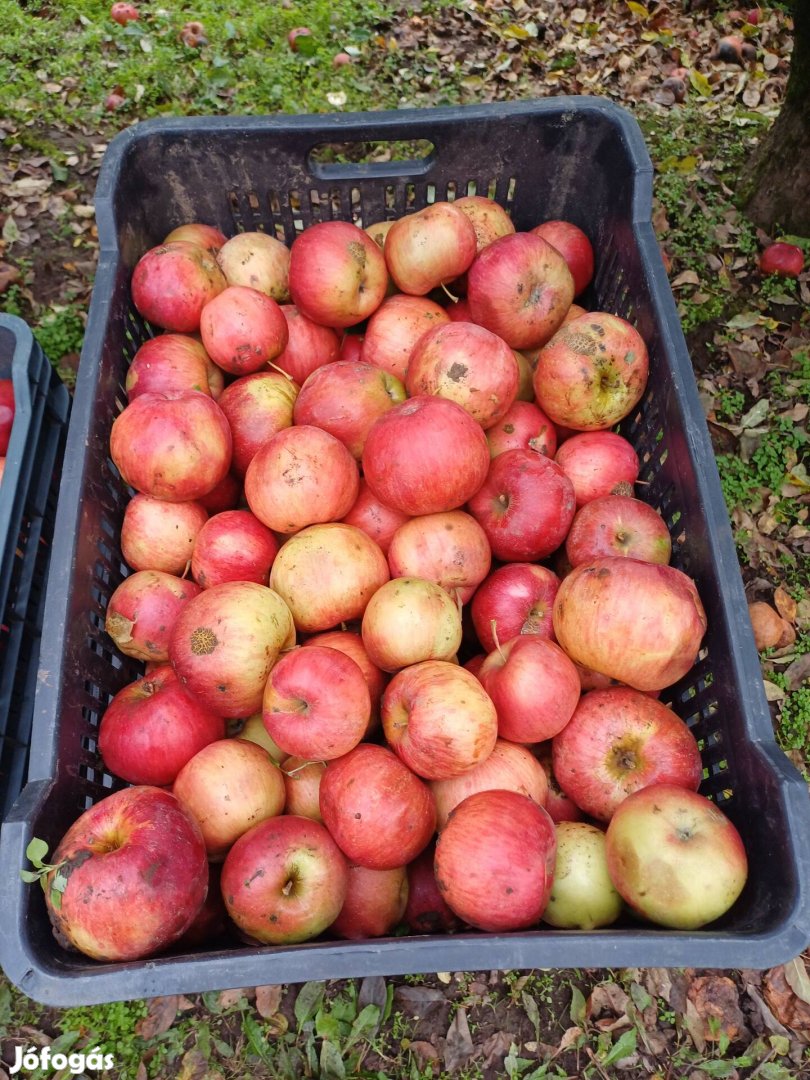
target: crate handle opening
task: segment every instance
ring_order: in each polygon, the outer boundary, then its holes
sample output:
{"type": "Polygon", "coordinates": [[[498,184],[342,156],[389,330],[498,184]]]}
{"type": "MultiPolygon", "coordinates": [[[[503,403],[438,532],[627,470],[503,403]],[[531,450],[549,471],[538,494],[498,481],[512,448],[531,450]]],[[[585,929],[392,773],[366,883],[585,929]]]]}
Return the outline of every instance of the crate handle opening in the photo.
{"type": "Polygon", "coordinates": [[[316,144],[308,154],[307,165],[312,175],[324,179],[348,178],[369,175],[378,176],[414,176],[427,173],[436,157],[435,145],[427,139],[396,140],[362,140],[333,141],[316,144]]]}

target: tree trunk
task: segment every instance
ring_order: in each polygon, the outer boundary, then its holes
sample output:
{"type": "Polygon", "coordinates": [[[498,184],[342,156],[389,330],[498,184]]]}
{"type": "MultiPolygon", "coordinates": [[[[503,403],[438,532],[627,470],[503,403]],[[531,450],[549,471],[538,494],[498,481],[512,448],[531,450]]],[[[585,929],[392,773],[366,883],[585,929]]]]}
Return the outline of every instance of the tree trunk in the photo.
{"type": "Polygon", "coordinates": [[[771,233],[776,225],[785,233],[810,237],[810,0],[794,0],[794,43],[789,76],[784,103],[770,130],[762,138],[740,179],[739,194],[741,204],[753,222],[771,233]]]}

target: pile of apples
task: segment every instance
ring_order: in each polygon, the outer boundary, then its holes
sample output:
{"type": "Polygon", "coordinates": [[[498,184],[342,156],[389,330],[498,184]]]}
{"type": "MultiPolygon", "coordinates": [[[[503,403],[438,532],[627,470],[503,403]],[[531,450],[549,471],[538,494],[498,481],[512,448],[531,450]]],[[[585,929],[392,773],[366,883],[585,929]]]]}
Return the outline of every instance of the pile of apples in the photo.
{"type": "Polygon", "coordinates": [[[67,831],[45,883],[50,913],[61,940],[100,960],[126,960],[215,940],[227,924],[249,943],[291,944],[322,935],[368,939],[404,926],[414,933],[473,927],[496,933],[541,925],[587,929],[610,925],[624,912],[668,927],[696,928],[723,915],[738,897],[747,876],[746,853],[733,823],[697,791],[703,773],[698,745],[688,726],[656,698],[693,667],[707,625],[695,582],[671,565],[667,523],[633,493],[640,462],[631,444],[611,429],[639,405],[648,379],[648,349],[635,327],[611,313],[586,311],[574,303],[592,279],[595,258],[587,236],[570,222],[547,222],[521,233],[495,201],[470,195],[364,230],[343,220],[314,224],[286,245],[263,232],[226,236],[202,223],[182,225],[140,259],[132,275],[132,302],[159,334],[140,347],[127,373],[128,404],[112,425],[110,456],[134,494],[124,516],[120,548],[133,571],[109,598],[106,627],[121,652],[146,662],[146,674],[113,697],[101,721],[98,745],[106,767],[131,786],[95,804],[67,831]]]}

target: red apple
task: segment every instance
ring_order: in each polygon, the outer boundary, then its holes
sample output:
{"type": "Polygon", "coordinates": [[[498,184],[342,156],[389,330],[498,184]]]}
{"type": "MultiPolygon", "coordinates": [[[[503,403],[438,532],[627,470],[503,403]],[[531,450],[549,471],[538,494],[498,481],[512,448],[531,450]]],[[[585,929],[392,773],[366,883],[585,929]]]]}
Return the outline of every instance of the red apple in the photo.
{"type": "Polygon", "coordinates": [[[112,19],[121,26],[125,26],[131,21],[135,21],[139,19],[139,13],[134,4],[119,1],[114,3],[111,6],[110,14],[112,19]]]}
{"type": "Polygon", "coordinates": [[[229,849],[238,838],[261,821],[283,813],[286,794],[283,776],[279,768],[262,748],[251,742],[235,739],[222,739],[203,748],[186,763],[174,780],[172,791],[199,824],[210,861],[221,862],[229,849]]]}
{"type": "Polygon", "coordinates": [[[475,655],[465,662],[463,666],[467,670],[477,678],[481,668],[486,658],[486,654],[482,653],[475,655]]]}
{"type": "Polygon", "coordinates": [[[243,478],[252,459],[260,448],[276,434],[292,425],[294,406],[299,389],[297,385],[282,374],[275,372],[261,372],[237,378],[224,391],[218,402],[230,425],[233,441],[233,470],[243,478]]]}
{"type": "Polygon", "coordinates": [[[0,379],[0,454],[4,457],[7,453],[12,430],[15,412],[15,404],[12,378],[0,379]]]}
{"type": "Polygon", "coordinates": [[[192,333],[198,330],[203,306],[226,288],[226,282],[213,256],[199,245],[185,241],[175,241],[152,248],[146,252],[137,263],[132,274],[131,289],[133,303],[140,314],[152,324],[163,329],[179,333],[192,333]]]}
{"type": "Polygon", "coordinates": [[[329,363],[344,358],[340,356],[340,336],[331,326],[323,326],[309,318],[294,305],[286,304],[280,306],[288,325],[288,340],[287,347],[276,359],[273,364],[275,368],[285,373],[300,386],[312,372],[329,363]]]}
{"type": "Polygon", "coordinates": [[[608,495],[591,501],[577,511],[566,539],[566,553],[572,568],[604,556],[628,557],[665,565],[669,563],[672,547],[669,531],[661,515],[646,503],[625,495],[608,495]]]}
{"type": "Polygon", "coordinates": [[[649,696],[626,687],[616,687],[585,693],[568,725],[551,741],[554,773],[562,789],[586,813],[602,821],[609,821],[621,801],[634,791],[655,783],[672,783],[696,791],[702,778],[702,765],[697,742],[686,724],[669,709],[649,696]]]}
{"type": "Polygon", "coordinates": [[[458,777],[433,781],[431,787],[436,801],[438,829],[444,828],[452,811],[468,796],[480,791],[493,790],[510,790],[529,797],[545,808],[548,791],[546,775],[541,764],[526,747],[498,738],[490,755],[476,767],[458,777]]]}
{"type": "Polygon", "coordinates": [[[553,887],[543,917],[544,922],[556,928],[590,930],[612,925],[622,913],[622,900],[611,880],[608,870],[605,832],[595,826],[584,822],[566,821],[556,824],[557,850],[553,887]]]}
{"type": "Polygon", "coordinates": [[[431,843],[418,857],[407,865],[408,889],[408,900],[403,919],[411,934],[430,934],[452,932],[460,928],[460,921],[444,900],[436,882],[434,869],[435,845],[431,843]]]}
{"type": "Polygon", "coordinates": [[[236,508],[242,498],[242,485],[240,480],[230,471],[218,485],[205,495],[200,497],[198,501],[206,510],[211,515],[236,508]]]}
{"type": "Polygon", "coordinates": [[[169,646],[169,656],[181,681],[213,710],[228,718],[246,717],[259,710],[267,677],[279,653],[295,644],[295,633],[292,614],[282,598],[270,588],[251,582],[225,582],[204,590],[185,605],[172,628],[169,646]]]}
{"type": "Polygon", "coordinates": [[[228,422],[218,404],[208,395],[197,391],[167,393],[145,393],[134,399],[113,421],[110,437],[110,455],[126,484],[145,494],[172,501],[189,501],[201,498],[221,482],[229,470],[232,453],[232,439],[228,422]]]}
{"type": "Polygon", "coordinates": [[[385,239],[384,257],[392,278],[400,292],[422,297],[434,288],[451,281],[468,269],[476,254],[476,234],[472,223],[468,217],[451,203],[439,201],[394,222],[385,239]]]}
{"type": "Polygon", "coordinates": [[[382,703],[382,723],[387,742],[414,773],[428,780],[449,780],[475,769],[485,761],[493,751],[498,734],[498,721],[493,703],[476,677],[460,666],[440,661],[426,661],[411,666],[395,675],[385,692],[382,703]]]}
{"type": "MultiPolygon", "coordinates": [[[[301,38],[312,38],[312,31],[306,27],[298,27],[289,31],[287,38],[290,49],[294,52],[298,52],[301,48],[298,43],[301,38]]],[[[309,55],[308,51],[305,55],[309,55]]]]}
{"type": "Polygon", "coordinates": [[[191,575],[203,589],[226,582],[247,581],[267,585],[271,566],[280,546],[273,533],[247,510],[231,510],[214,515],[201,528],[194,543],[191,559],[191,575]]]}
{"type": "Polygon", "coordinates": [[[363,361],[364,335],[353,333],[345,332],[340,343],[339,353],[337,359],[341,361],[350,362],[359,362],[363,361]]]}
{"type": "Polygon", "coordinates": [[[548,786],[548,791],[545,807],[555,824],[565,821],[577,822],[583,819],[583,813],[573,800],[568,797],[559,785],[553,770],[551,751],[551,742],[544,742],[531,748],[532,752],[537,758],[545,773],[548,786]]]}
{"type": "Polygon", "coordinates": [[[411,519],[408,515],[385,505],[374,495],[365,480],[361,478],[357,499],[348,513],[342,519],[343,523],[359,528],[378,544],[383,553],[387,555],[391,541],[398,528],[411,519]]]}
{"type": "Polygon", "coordinates": [[[233,237],[223,245],[217,256],[217,261],[229,286],[245,286],[267,295],[279,304],[289,301],[289,274],[290,252],[286,245],[275,237],[262,232],[244,232],[233,237]]]}
{"type": "Polygon", "coordinates": [[[173,783],[179,771],[197,752],[210,743],[225,736],[225,721],[212,712],[184,689],[169,664],[158,667],[146,677],[128,685],[116,694],[103,714],[99,730],[99,751],[107,769],[128,783],[164,786],[173,783]]]}
{"type": "Polygon", "coordinates": [[[170,393],[196,390],[208,394],[216,400],[220,398],[224,385],[224,373],[212,361],[201,342],[186,335],[165,333],[149,339],[138,349],[127,371],[125,385],[129,402],[144,393],[170,393]]]}
{"type": "Polygon", "coordinates": [[[453,204],[457,209],[462,210],[472,223],[476,234],[476,247],[477,253],[500,237],[515,233],[515,227],[507,211],[492,199],[481,196],[471,195],[456,199],[453,204]]]}
{"type": "Polygon", "coordinates": [[[137,493],[127,504],[121,528],[121,548],[124,559],[134,570],[157,570],[181,576],[187,568],[197,535],[208,520],[208,513],[199,502],[176,503],[137,493]]]}
{"type": "Polygon", "coordinates": [[[393,672],[426,660],[449,660],[455,656],[462,641],[461,619],[457,604],[444,589],[432,582],[416,578],[396,578],[385,583],[370,598],[364,612],[361,631],[364,646],[372,662],[384,671],[393,672]]]}
{"type": "Polygon", "coordinates": [[[747,878],[748,862],[742,839],[732,822],[707,798],[678,786],[656,784],[635,793],[627,798],[617,810],[607,830],[606,845],[608,868],[612,881],[627,904],[639,915],[661,925],[682,930],[695,930],[717,919],[732,907],[742,891],[747,878]]]}
{"type": "Polygon", "coordinates": [[[516,400],[498,423],[488,429],[487,436],[491,457],[494,458],[511,449],[529,449],[553,459],[557,446],[557,436],[553,423],[535,404],[526,401],[516,400]]]}
{"type": "Polygon", "coordinates": [[[339,650],[317,645],[288,651],[278,660],[270,672],[263,697],[263,721],[270,736],[285,752],[312,760],[331,760],[349,752],[361,741],[367,729],[371,714],[371,699],[365,676],[356,662],[339,650]]]}
{"type": "Polygon", "coordinates": [[[356,459],[361,459],[368,432],[377,419],[406,399],[405,388],[398,378],[367,363],[338,361],[318,369],[307,378],[295,403],[294,424],[317,426],[341,441],[356,459]]]}
{"type": "Polygon", "coordinates": [[[603,312],[587,313],[565,324],[540,351],[534,375],[534,387],[537,405],[557,424],[584,431],[609,429],[630,413],[639,402],[647,385],[649,364],[647,349],[642,337],[630,323],[616,316],[603,312]]]}
{"type": "Polygon", "coordinates": [[[361,530],[342,523],[324,523],[303,530],[283,543],[271,569],[270,586],[282,596],[291,610],[297,628],[304,633],[327,630],[349,621],[362,618],[369,600],[389,578],[388,566],[384,555],[377,545],[361,530]]]}
{"type": "Polygon", "coordinates": [[[288,340],[288,324],[278,303],[263,292],[242,286],[230,285],[203,307],[200,318],[200,331],[204,347],[217,365],[227,372],[238,376],[257,372],[283,352],[288,340]]]}
{"type": "Polygon", "coordinates": [[[225,936],[229,923],[220,886],[221,865],[209,863],[209,881],[208,892],[204,902],[188,929],[184,933],[174,944],[174,952],[186,952],[205,946],[209,948],[225,936]]]}
{"type": "Polygon", "coordinates": [[[108,602],[105,620],[105,630],[121,652],[136,659],[164,663],[168,660],[170,635],[174,625],[185,605],[202,591],[195,582],[159,571],[144,570],[133,573],[117,586],[108,602]]]}
{"type": "Polygon", "coordinates": [[[315,634],[302,644],[306,647],[314,645],[338,650],[353,660],[360,668],[366,680],[371,700],[371,716],[369,731],[379,725],[379,708],[383,693],[387,684],[387,676],[370,659],[366,651],[360,634],[346,630],[336,630],[315,634]]]}
{"type": "Polygon", "coordinates": [[[514,349],[531,349],[546,343],[561,325],[574,296],[573,279],[563,256],[541,237],[528,233],[515,233],[496,240],[481,251],[469,269],[467,297],[473,320],[496,334],[514,349]]]}
{"type": "Polygon", "coordinates": [[[289,275],[290,292],[295,305],[302,313],[315,322],[328,327],[348,327],[366,320],[384,300],[388,283],[386,260],[376,243],[361,229],[349,222],[333,220],[313,224],[298,235],[292,244],[289,275]]]}
{"type": "Polygon", "coordinates": [[[183,224],[172,230],[163,240],[164,244],[180,241],[185,241],[199,245],[215,255],[227,241],[227,237],[216,227],[201,223],[192,222],[183,224]]]}
{"type": "Polygon", "coordinates": [[[764,275],[774,274],[784,277],[796,278],[801,274],[804,268],[804,255],[802,249],[790,243],[776,242],[765,248],[760,257],[759,264],[760,272],[764,275]]]}
{"type": "Polygon", "coordinates": [[[172,794],[151,786],[129,787],[110,795],[88,808],[69,828],[50,859],[55,868],[45,878],[45,895],[48,912],[57,937],[93,959],[112,963],[142,959],[163,951],[180,937],[192,923],[205,898],[208,885],[208,864],[198,825],[172,794]]]}
{"type": "Polygon", "coordinates": [[[392,869],[408,863],[425,848],[433,836],[436,825],[436,810],[433,796],[428,786],[420,779],[391,751],[381,746],[363,743],[343,757],[329,763],[321,781],[320,806],[325,825],[347,858],[370,869],[392,869]]]}
{"type": "Polygon", "coordinates": [[[262,822],[239,839],[230,850],[223,867],[221,885],[228,913],[242,933],[251,940],[263,944],[290,945],[316,937],[332,923],[342,908],[348,888],[348,869],[346,860],[325,828],[320,823],[298,816],[287,815],[262,822]]]}
{"type": "Polygon", "coordinates": [[[503,645],[519,635],[537,635],[553,639],[552,611],[554,599],[559,587],[559,579],[555,573],[545,567],[529,563],[511,563],[494,570],[477,590],[472,600],[471,609],[472,620],[480,643],[488,653],[496,648],[496,640],[503,645]]]}
{"type": "Polygon", "coordinates": [[[639,473],[640,464],[638,456],[630,443],[620,435],[607,431],[576,434],[566,440],[556,452],[555,460],[573,483],[578,507],[592,500],[615,492],[619,485],[628,485],[629,491],[619,488],[620,493],[631,494],[639,473]]]}
{"type": "Polygon", "coordinates": [[[562,582],[554,603],[553,620],[556,639],[573,660],[639,690],[660,690],[671,685],[687,673],[694,664],[707,625],[706,616],[694,582],[678,569],[625,558],[607,557],[576,567],[562,582]]]}
{"type": "Polygon", "coordinates": [[[394,533],[388,551],[388,562],[392,578],[409,577],[433,581],[464,605],[488,573],[491,565],[491,554],[488,540],[484,531],[475,519],[463,511],[456,510],[411,518],[394,533]]]}
{"type": "Polygon", "coordinates": [[[550,738],[562,730],[571,719],[580,697],[579,676],[573,663],[557,645],[542,636],[531,635],[516,637],[489,654],[479,673],[480,682],[491,698],[497,711],[499,736],[520,743],[540,742],[550,738]]]}
{"type": "Polygon", "coordinates": [[[439,888],[449,907],[464,921],[482,930],[497,933],[529,927],[539,922],[547,903],[552,885],[556,850],[556,837],[553,823],[545,810],[528,797],[511,791],[495,790],[475,793],[458,805],[440,835],[436,846],[435,871],[439,888]]]}
{"type": "Polygon", "coordinates": [[[407,375],[412,350],[424,334],[431,330],[449,323],[449,316],[442,307],[425,297],[396,294],[386,298],[369,320],[363,340],[362,361],[385,371],[404,382],[407,375]]]}
{"type": "Polygon", "coordinates": [[[486,478],[489,461],[489,450],[483,430],[461,406],[442,398],[427,396],[414,398],[390,410],[375,423],[368,435],[362,461],[365,478],[372,492],[386,505],[412,516],[446,511],[460,507],[476,493],[486,478]]]}
{"type": "Polygon", "coordinates": [[[579,296],[590,283],[594,272],[594,255],[593,248],[586,234],[578,227],[570,222],[559,220],[545,221],[531,230],[533,234],[540,236],[553,246],[564,258],[574,279],[574,295],[579,296]]]}
{"type": "Polygon", "coordinates": [[[548,458],[534,451],[517,449],[507,451],[492,460],[486,480],[468,503],[468,508],[487,534],[494,557],[506,561],[529,561],[543,558],[555,551],[564,541],[574,516],[576,506],[573,486],[560,467],[548,458]]]}
{"type": "Polygon", "coordinates": [[[320,782],[327,766],[325,761],[314,761],[290,755],[282,761],[281,766],[286,790],[285,813],[304,817],[321,822],[319,799],[320,782]]]}
{"type": "Polygon", "coordinates": [[[402,919],[406,908],[408,893],[408,879],[405,866],[383,870],[369,869],[358,865],[350,864],[349,869],[347,895],[339,915],[330,928],[331,933],[342,938],[358,940],[389,935],[402,919]]]}
{"type": "Polygon", "coordinates": [[[357,464],[342,442],[319,428],[309,424],[283,429],[262,445],[251,460],[245,475],[245,496],[251,511],[267,527],[283,534],[293,534],[312,524],[337,521],[349,512],[358,494],[359,478],[357,464]]]}
{"type": "Polygon", "coordinates": [[[422,335],[413,347],[409,361],[406,385],[409,396],[434,395],[457,402],[486,430],[502,419],[516,398],[519,382],[519,373],[514,353],[500,338],[474,323],[454,322],[435,327],[422,335]]]}
{"type": "Polygon", "coordinates": [[[464,297],[448,304],[444,310],[451,321],[456,322],[471,322],[473,321],[468,302],[464,297]]]}

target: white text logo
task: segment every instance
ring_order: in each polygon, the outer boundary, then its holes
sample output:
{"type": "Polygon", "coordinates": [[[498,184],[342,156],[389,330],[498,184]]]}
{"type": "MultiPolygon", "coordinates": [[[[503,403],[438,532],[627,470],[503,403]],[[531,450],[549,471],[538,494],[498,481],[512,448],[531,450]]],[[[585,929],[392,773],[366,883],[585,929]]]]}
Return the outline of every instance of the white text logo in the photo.
{"type": "Polygon", "coordinates": [[[52,1053],[50,1046],[39,1048],[29,1047],[25,1048],[15,1045],[15,1061],[8,1069],[11,1076],[23,1071],[49,1070],[60,1071],[68,1070],[73,1076],[89,1071],[111,1070],[115,1063],[113,1054],[102,1054],[97,1046],[89,1051],[66,1053],[52,1053]]]}

